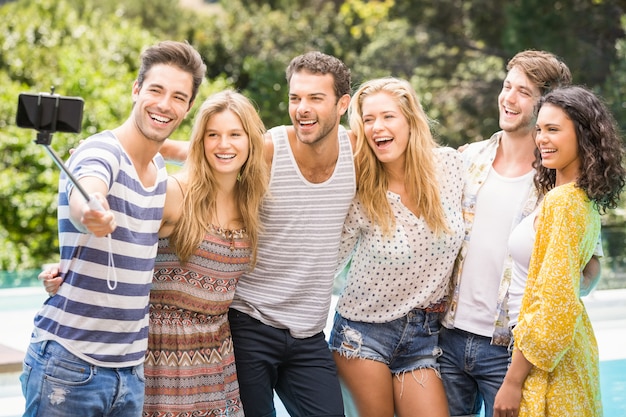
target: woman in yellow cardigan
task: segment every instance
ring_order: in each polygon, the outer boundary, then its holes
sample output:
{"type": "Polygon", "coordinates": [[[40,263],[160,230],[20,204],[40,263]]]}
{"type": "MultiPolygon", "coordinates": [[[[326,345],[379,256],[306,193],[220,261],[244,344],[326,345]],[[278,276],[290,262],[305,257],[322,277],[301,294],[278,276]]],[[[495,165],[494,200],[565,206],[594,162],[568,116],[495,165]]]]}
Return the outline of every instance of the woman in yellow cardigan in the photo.
{"type": "Polygon", "coordinates": [[[590,321],[580,297],[580,278],[582,269],[592,256],[600,231],[600,213],[617,206],[619,195],[626,182],[626,174],[622,164],[623,148],[614,119],[598,97],[584,88],[574,86],[555,89],[539,102],[536,136],[537,154],[535,184],[546,194],[533,222],[527,226],[536,230],[534,245],[528,247],[532,252],[518,323],[513,331],[514,345],[511,364],[495,400],[493,417],[602,416],[599,381],[598,348],[590,321]]]}

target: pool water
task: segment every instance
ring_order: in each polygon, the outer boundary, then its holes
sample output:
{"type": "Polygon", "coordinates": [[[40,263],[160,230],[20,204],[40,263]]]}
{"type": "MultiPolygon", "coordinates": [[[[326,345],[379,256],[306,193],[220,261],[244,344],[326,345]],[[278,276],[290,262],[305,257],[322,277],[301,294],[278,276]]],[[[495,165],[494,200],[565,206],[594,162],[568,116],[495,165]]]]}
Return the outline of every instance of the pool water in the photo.
{"type": "Polygon", "coordinates": [[[0,270],[0,289],[20,288],[27,287],[31,287],[41,285],[38,281],[37,277],[41,269],[32,270],[15,271],[9,272],[0,270]]]}
{"type": "MultiPolygon", "coordinates": [[[[623,351],[626,340],[626,290],[612,290],[599,293],[596,301],[587,303],[600,349],[601,356],[600,373],[601,390],[605,417],[626,417],[626,356],[623,351]]],[[[0,290],[0,343],[20,350],[26,350],[33,319],[36,312],[47,297],[36,278],[38,271],[16,279],[31,284],[25,287],[0,290]]],[[[23,400],[16,375],[0,375],[0,417],[18,417],[23,410],[23,400]]],[[[277,417],[289,417],[284,407],[275,396],[277,417]]],[[[0,279],[0,288],[7,283],[0,279]]]]}
{"type": "MultiPolygon", "coordinates": [[[[605,417],[626,417],[626,359],[602,361],[600,361],[600,377],[603,411],[605,417]]],[[[289,417],[289,415],[280,401],[275,395],[275,401],[277,412],[277,417],[289,417]]],[[[356,417],[356,414],[347,413],[345,417],[356,417]]],[[[481,410],[480,416],[484,417],[484,411],[481,410]]]]}
{"type": "Polygon", "coordinates": [[[601,390],[604,414],[607,417],[613,417],[626,416],[626,359],[603,361],[600,364],[600,370],[601,390]]]}

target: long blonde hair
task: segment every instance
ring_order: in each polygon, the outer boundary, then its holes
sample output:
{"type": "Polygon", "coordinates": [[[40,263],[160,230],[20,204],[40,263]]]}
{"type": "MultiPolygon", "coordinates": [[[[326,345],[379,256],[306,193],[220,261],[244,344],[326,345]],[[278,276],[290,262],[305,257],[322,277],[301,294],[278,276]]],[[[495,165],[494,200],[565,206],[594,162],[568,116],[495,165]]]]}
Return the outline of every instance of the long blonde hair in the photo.
{"type": "Polygon", "coordinates": [[[370,220],[381,226],[384,234],[389,234],[395,225],[395,217],[387,198],[388,178],[384,166],[378,159],[368,143],[364,133],[362,106],[365,98],[378,93],[386,93],[395,100],[409,124],[409,138],[406,152],[405,185],[409,198],[416,206],[419,214],[423,217],[429,227],[436,233],[449,231],[444,211],[441,203],[436,172],[434,149],[438,146],[431,134],[429,120],[422,107],[414,90],[408,82],[397,78],[388,77],[370,80],[362,84],[352,98],[348,111],[350,126],[356,137],[355,165],[359,176],[357,194],[370,220]]]}
{"type": "Polygon", "coordinates": [[[243,223],[252,246],[251,268],[256,264],[257,244],[260,230],[259,209],[268,186],[269,172],[263,153],[265,127],[252,103],[243,95],[232,90],[225,90],[211,96],[202,104],[195,118],[190,141],[189,153],[181,173],[186,177],[186,190],[182,203],[182,214],[175,226],[170,237],[170,242],[181,261],[186,262],[199,245],[216,211],[218,183],[212,170],[205,157],[204,146],[204,138],[206,127],[212,116],[229,110],[238,116],[249,139],[249,155],[241,170],[239,179],[236,184],[235,192],[243,223]]]}

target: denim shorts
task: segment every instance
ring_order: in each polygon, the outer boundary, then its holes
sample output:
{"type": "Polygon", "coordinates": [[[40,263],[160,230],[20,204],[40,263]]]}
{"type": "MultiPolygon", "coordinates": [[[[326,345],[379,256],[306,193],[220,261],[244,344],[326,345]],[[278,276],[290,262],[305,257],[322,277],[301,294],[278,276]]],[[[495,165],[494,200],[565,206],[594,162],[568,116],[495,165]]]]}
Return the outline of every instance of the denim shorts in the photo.
{"type": "Polygon", "coordinates": [[[105,368],[90,364],[72,354],[55,341],[44,341],[30,344],[24,360],[23,369],[20,379],[25,400],[25,410],[24,417],[38,416],[55,417],[77,416],[86,417],[105,415],[111,417],[140,417],[142,413],[145,381],[143,364],[134,367],[118,368],[105,368]]]}
{"type": "Polygon", "coordinates": [[[400,374],[418,369],[429,368],[439,370],[437,359],[442,352],[438,344],[438,338],[440,326],[438,312],[429,312],[419,309],[413,309],[404,317],[385,323],[367,323],[348,320],[335,313],[333,328],[330,335],[329,344],[331,350],[338,353],[347,358],[357,358],[374,360],[386,364],[393,374],[400,374]]]}

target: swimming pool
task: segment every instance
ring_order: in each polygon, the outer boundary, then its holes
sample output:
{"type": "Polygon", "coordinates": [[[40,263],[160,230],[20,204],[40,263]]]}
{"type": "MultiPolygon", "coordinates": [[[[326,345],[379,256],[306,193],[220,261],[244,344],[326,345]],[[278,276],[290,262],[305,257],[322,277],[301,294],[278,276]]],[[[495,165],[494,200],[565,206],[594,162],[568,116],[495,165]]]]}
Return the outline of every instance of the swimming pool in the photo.
{"type": "Polygon", "coordinates": [[[620,360],[602,361],[600,364],[600,369],[601,389],[604,412],[604,416],[609,417],[622,417],[626,416],[626,358],[620,360]]]}
{"type": "MultiPolygon", "coordinates": [[[[626,344],[626,290],[612,290],[610,291],[598,291],[585,301],[596,335],[600,349],[600,358],[601,386],[605,417],[626,417],[626,344]]],[[[24,288],[0,289],[0,344],[24,351],[27,346],[34,315],[47,296],[42,287],[36,286],[24,288]]],[[[0,373],[0,417],[14,417],[21,416],[23,409],[23,400],[19,386],[18,373],[4,374],[0,373]]],[[[281,403],[277,400],[277,417],[289,417],[281,403]]],[[[332,313],[328,318],[327,333],[332,320],[332,313]]]]}
{"type": "Polygon", "coordinates": [[[37,278],[40,270],[39,269],[35,270],[31,269],[30,270],[16,271],[11,272],[0,270],[0,290],[5,289],[10,289],[24,287],[29,287],[36,286],[40,285],[37,278]]]}
{"type": "MultiPolygon", "coordinates": [[[[626,417],[626,359],[601,361],[600,366],[601,389],[604,417],[626,417]]],[[[277,412],[277,417],[290,417],[277,397],[275,397],[277,412]]],[[[357,417],[352,415],[347,415],[347,417],[357,417]]],[[[485,416],[483,411],[480,416],[485,416]]]]}

